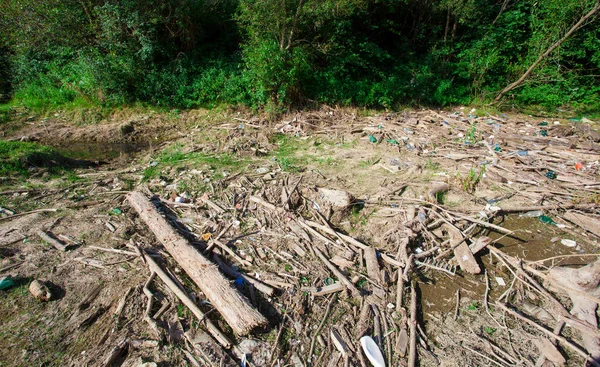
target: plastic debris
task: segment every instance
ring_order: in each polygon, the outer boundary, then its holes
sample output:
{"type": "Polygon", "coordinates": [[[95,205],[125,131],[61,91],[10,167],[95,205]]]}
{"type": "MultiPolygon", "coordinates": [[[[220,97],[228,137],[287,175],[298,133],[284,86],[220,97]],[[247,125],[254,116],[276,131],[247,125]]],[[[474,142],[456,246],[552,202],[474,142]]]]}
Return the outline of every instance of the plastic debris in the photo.
{"type": "Polygon", "coordinates": [[[548,134],[547,130],[540,130],[540,135],[544,137],[547,137],[548,135],[548,134]]]}
{"type": "Polygon", "coordinates": [[[506,284],[503,278],[499,277],[495,277],[495,279],[498,285],[502,286],[506,286],[506,284]]]}
{"type": "Polygon", "coordinates": [[[537,211],[531,211],[524,213],[520,214],[519,217],[531,218],[535,218],[539,217],[543,215],[543,211],[539,210],[535,210],[537,211]]]}
{"type": "Polygon", "coordinates": [[[543,223],[546,224],[555,224],[554,220],[548,216],[542,215],[537,218],[543,223]]]}
{"type": "Polygon", "coordinates": [[[385,367],[385,361],[383,356],[380,350],[374,340],[369,336],[363,336],[360,340],[361,345],[366,356],[371,363],[375,367],[385,367]]]}
{"type": "Polygon", "coordinates": [[[556,179],[557,175],[556,174],[553,170],[548,170],[545,175],[547,178],[552,179],[556,179]]]}
{"type": "Polygon", "coordinates": [[[561,239],[561,244],[568,247],[576,247],[577,245],[576,241],[567,239],[561,239]]]}
{"type": "Polygon", "coordinates": [[[3,290],[8,289],[14,286],[14,282],[13,278],[10,275],[0,278],[0,290],[3,290]]]}
{"type": "Polygon", "coordinates": [[[114,215],[118,215],[122,214],[122,210],[118,208],[114,208],[108,213],[114,215]]]}
{"type": "Polygon", "coordinates": [[[378,139],[372,135],[369,135],[369,141],[373,143],[377,143],[378,141],[378,139]]]}

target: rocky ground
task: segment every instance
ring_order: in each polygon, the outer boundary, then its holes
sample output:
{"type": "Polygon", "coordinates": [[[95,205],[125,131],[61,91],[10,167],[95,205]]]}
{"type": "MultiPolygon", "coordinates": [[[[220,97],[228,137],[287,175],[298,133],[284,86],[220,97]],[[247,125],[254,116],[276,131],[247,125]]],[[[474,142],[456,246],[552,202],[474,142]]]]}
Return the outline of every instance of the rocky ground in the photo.
{"type": "Polygon", "coordinates": [[[288,115],[272,122],[243,111],[119,112],[97,123],[73,123],[73,116],[59,112],[44,119],[18,110],[12,122],[0,126],[4,141],[31,141],[54,147],[64,159],[32,165],[27,174],[2,177],[0,192],[0,276],[13,282],[0,292],[0,365],[91,366],[208,366],[231,365],[278,366],[371,365],[358,340],[370,335],[387,365],[453,366],[582,365],[586,355],[599,356],[596,314],[598,240],[600,233],[599,135],[595,122],[488,113],[467,108],[444,111],[422,110],[371,114],[356,110],[332,109],[288,115]],[[131,205],[131,191],[141,192],[177,232],[216,266],[236,291],[269,322],[246,335],[238,335],[193,278],[131,205]],[[159,277],[150,278],[152,266],[143,256],[151,257],[177,286],[173,290],[159,277]],[[187,296],[205,316],[199,319],[176,294],[187,296]]]}

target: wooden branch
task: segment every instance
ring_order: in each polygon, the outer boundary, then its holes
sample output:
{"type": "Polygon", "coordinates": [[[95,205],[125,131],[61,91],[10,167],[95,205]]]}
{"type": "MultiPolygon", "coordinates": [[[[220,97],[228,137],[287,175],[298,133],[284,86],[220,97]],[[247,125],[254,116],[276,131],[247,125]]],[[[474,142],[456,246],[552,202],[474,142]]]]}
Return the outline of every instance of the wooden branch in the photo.
{"type": "Polygon", "coordinates": [[[545,205],[524,207],[502,208],[498,211],[504,213],[516,213],[533,211],[540,210],[561,210],[574,209],[585,210],[589,209],[590,210],[594,210],[599,207],[595,204],[567,204],[565,205],[545,205]]]}
{"type": "Polygon", "coordinates": [[[350,244],[355,246],[363,250],[369,248],[370,246],[363,243],[350,236],[344,234],[336,231],[329,227],[330,226],[325,226],[315,222],[307,220],[303,221],[312,228],[318,229],[326,233],[339,237],[350,244]]]}
{"type": "Polygon", "coordinates": [[[268,325],[267,319],[254,309],[246,298],[230,284],[228,280],[219,272],[218,267],[203,256],[182,237],[160,214],[152,203],[140,192],[131,192],[127,197],[128,201],[166,249],[190,277],[200,288],[236,334],[241,335],[246,335],[256,328],[268,325]]]}
{"type": "MultiPolygon", "coordinates": [[[[558,321],[553,330],[554,335],[560,335],[560,334],[565,323],[562,321],[558,321]]],[[[541,353],[536,362],[535,367],[541,367],[545,364],[546,358],[543,353],[541,353]]],[[[551,340],[550,342],[554,345],[556,345],[556,340],[551,340]]]]}
{"type": "Polygon", "coordinates": [[[255,278],[243,273],[234,270],[223,262],[217,254],[213,254],[213,258],[218,265],[222,272],[231,277],[236,278],[241,278],[245,281],[253,286],[260,291],[266,295],[271,296],[274,294],[275,290],[274,288],[270,286],[255,278]]]}
{"type": "Polygon", "coordinates": [[[332,295],[329,301],[326,309],[323,318],[317,328],[314,332],[311,342],[310,349],[308,355],[308,361],[312,363],[312,356],[317,338],[318,337],[321,330],[324,325],[327,318],[330,312],[333,302],[337,299],[337,295],[335,294],[333,295],[332,295]]]}
{"type": "Polygon", "coordinates": [[[479,274],[482,270],[473,255],[466,242],[463,241],[463,237],[460,231],[454,227],[446,224],[444,224],[444,228],[448,231],[450,238],[450,247],[454,249],[454,254],[457,261],[462,270],[471,274],[479,274]]]}
{"type": "Polygon", "coordinates": [[[410,343],[408,361],[408,367],[414,367],[416,364],[417,352],[416,348],[417,334],[417,297],[415,288],[413,282],[411,285],[411,294],[410,317],[410,343]]]}
{"type": "Polygon", "coordinates": [[[494,20],[492,24],[494,27],[498,20],[506,9],[509,2],[509,0],[504,0],[500,10],[498,14],[494,20]]]}
{"type": "Polygon", "coordinates": [[[512,83],[499,93],[499,95],[495,98],[494,103],[499,102],[505,94],[522,84],[524,80],[528,78],[535,68],[557,48],[566,40],[586,22],[590,18],[600,9],[600,1],[598,1],[594,7],[588,13],[581,17],[579,21],[560,39],[552,45],[541,55],[538,58],[518,80],[512,83]]]}
{"type": "Polygon", "coordinates": [[[66,252],[67,248],[67,246],[45,232],[41,230],[37,232],[38,236],[44,241],[61,251],[66,252]]]}
{"type": "Polygon", "coordinates": [[[88,248],[101,251],[116,253],[124,255],[133,256],[137,256],[138,254],[134,252],[123,250],[116,249],[112,248],[106,248],[95,246],[87,246],[87,248],[88,248]]]}
{"type": "Polygon", "coordinates": [[[542,326],[510,309],[506,305],[502,303],[497,301],[496,305],[516,318],[536,328],[553,339],[557,340],[584,358],[593,365],[597,367],[600,367],[600,363],[591,358],[586,352],[578,347],[562,336],[554,334],[554,332],[549,330],[542,326]]]}
{"type": "Polygon", "coordinates": [[[143,287],[143,292],[147,298],[147,303],[144,318],[155,332],[156,332],[157,336],[160,336],[160,331],[156,322],[151,315],[151,310],[154,302],[154,298],[155,298],[153,294],[149,288],[150,283],[153,281],[156,276],[155,272],[151,270],[151,274],[145,283],[143,287]]]}
{"type": "Polygon", "coordinates": [[[216,340],[224,347],[228,349],[232,346],[231,342],[211,321],[205,318],[205,315],[194,302],[191,298],[180,289],[175,282],[152,258],[146,254],[143,254],[144,258],[149,266],[151,272],[155,273],[167,286],[196,317],[200,322],[204,321],[207,329],[216,340]]]}
{"type": "Polygon", "coordinates": [[[5,220],[9,220],[23,216],[36,213],[47,212],[56,212],[59,210],[57,209],[36,209],[38,210],[27,211],[29,212],[20,213],[5,217],[0,217],[0,222],[5,220]]]}
{"type": "Polygon", "coordinates": [[[347,277],[342,274],[324,255],[318,248],[314,247],[313,248],[314,251],[321,260],[327,267],[344,285],[351,293],[355,298],[360,298],[360,292],[347,277]]]}

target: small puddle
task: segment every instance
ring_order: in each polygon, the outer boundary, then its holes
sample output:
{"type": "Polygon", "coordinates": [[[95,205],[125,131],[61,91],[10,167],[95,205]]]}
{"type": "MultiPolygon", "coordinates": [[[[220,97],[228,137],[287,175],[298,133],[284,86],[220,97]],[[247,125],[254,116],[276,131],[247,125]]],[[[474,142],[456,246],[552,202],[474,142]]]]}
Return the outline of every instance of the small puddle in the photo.
{"type": "MultiPolygon", "coordinates": [[[[516,233],[513,237],[494,232],[488,235],[493,239],[499,239],[495,246],[509,255],[530,261],[535,261],[563,255],[571,255],[596,252],[597,248],[578,240],[576,247],[568,247],[560,243],[562,239],[577,240],[556,226],[545,224],[535,218],[522,218],[518,216],[507,216],[499,225],[516,233]]],[[[420,283],[421,299],[423,317],[425,321],[429,320],[432,316],[452,312],[456,306],[456,292],[460,288],[461,298],[469,298],[482,304],[485,291],[485,279],[483,275],[474,275],[466,274],[451,276],[437,271],[427,270],[426,277],[429,283],[420,283]]],[[[484,250],[483,255],[476,255],[481,264],[487,269],[491,290],[488,299],[494,299],[500,296],[510,285],[512,278],[511,272],[505,269],[498,273],[497,259],[493,259],[495,265],[490,265],[490,253],[484,250]],[[502,278],[507,286],[502,286],[496,281],[496,277],[502,278]]],[[[589,263],[590,258],[572,257],[555,260],[554,265],[572,265],[589,263]]],[[[553,262],[546,262],[545,266],[551,266],[553,262]]]]}

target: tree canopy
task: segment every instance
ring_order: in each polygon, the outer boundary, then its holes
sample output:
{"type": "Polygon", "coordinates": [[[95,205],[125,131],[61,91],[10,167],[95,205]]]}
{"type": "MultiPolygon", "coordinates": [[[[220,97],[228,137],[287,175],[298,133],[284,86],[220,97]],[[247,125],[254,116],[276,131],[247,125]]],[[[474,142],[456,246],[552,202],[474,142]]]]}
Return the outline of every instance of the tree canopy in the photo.
{"type": "Polygon", "coordinates": [[[277,109],[319,103],[391,108],[398,105],[417,104],[443,105],[492,100],[511,83],[517,81],[534,63],[538,62],[520,83],[503,95],[504,103],[519,105],[538,104],[553,108],[563,105],[600,106],[600,29],[596,12],[585,19],[572,34],[567,34],[580,19],[600,5],[600,0],[239,0],[48,0],[4,0],[0,20],[0,98],[45,106],[56,106],[77,101],[93,104],[114,105],[141,102],[162,106],[183,107],[209,106],[221,102],[277,109]],[[566,39],[544,56],[543,54],[567,35],[566,39]]]}

